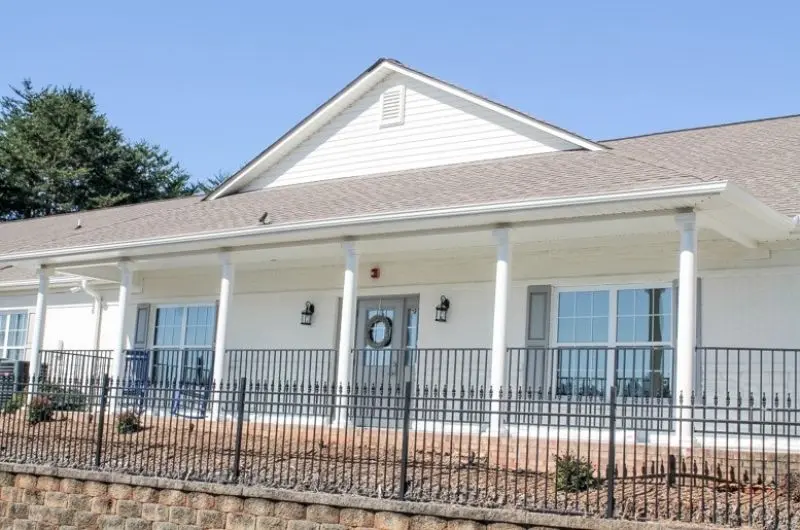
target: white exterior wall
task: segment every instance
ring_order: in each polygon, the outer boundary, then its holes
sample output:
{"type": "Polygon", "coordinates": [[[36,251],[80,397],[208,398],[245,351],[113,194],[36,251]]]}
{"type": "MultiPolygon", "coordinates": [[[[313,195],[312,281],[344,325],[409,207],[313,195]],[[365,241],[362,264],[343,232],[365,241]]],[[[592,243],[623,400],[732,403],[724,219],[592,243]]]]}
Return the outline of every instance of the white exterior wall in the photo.
{"type": "MultiPolygon", "coordinates": [[[[727,252],[702,243],[700,251],[701,303],[701,345],[705,347],[752,348],[800,348],[797,302],[800,298],[800,261],[791,251],[745,252],[726,245],[727,252]]],[[[228,347],[232,349],[335,349],[338,324],[338,305],[341,294],[342,266],[331,266],[264,271],[238,270],[230,323],[228,347]],[[313,326],[300,326],[300,313],[307,299],[316,305],[313,326]]],[[[390,296],[419,295],[419,348],[490,348],[493,259],[488,256],[441,261],[389,262],[381,264],[381,280],[369,279],[370,261],[365,260],[359,274],[360,296],[390,296]],[[434,309],[443,293],[452,301],[447,323],[434,322],[434,309]]],[[[670,243],[635,260],[618,249],[593,250],[590,259],[579,259],[583,251],[531,254],[515,252],[509,307],[508,346],[524,347],[527,316],[526,297],[528,285],[582,286],[673,281],[677,259],[670,243]]],[[[800,356],[788,353],[768,351],[746,354],[735,349],[706,352],[697,381],[709,392],[761,392],[797,395],[800,372],[800,356]],[[769,386],[760,376],[762,370],[782,374],[769,386]]],[[[215,303],[219,282],[217,270],[200,271],[175,270],[141,274],[142,289],[131,296],[126,333],[133,335],[136,305],[140,303],[215,303]]],[[[63,288],[50,294],[44,348],[76,349],[90,349],[94,322],[88,295],[63,292],[63,288]]],[[[111,349],[116,333],[116,289],[104,290],[105,305],[101,331],[101,349],[111,349]]],[[[32,288],[28,293],[8,293],[0,297],[0,310],[33,310],[35,298],[32,288]]]]}
{"type": "MultiPolygon", "coordinates": [[[[43,345],[43,349],[48,350],[62,347],[69,350],[93,348],[94,316],[92,311],[93,303],[90,297],[82,293],[76,294],[56,291],[48,295],[48,306],[43,345]]],[[[0,311],[26,311],[30,314],[28,324],[29,330],[28,347],[30,347],[31,332],[35,303],[35,295],[32,291],[27,293],[21,292],[0,295],[0,311]]],[[[114,293],[103,293],[104,299],[111,301],[104,306],[101,323],[100,349],[110,349],[114,339],[115,331],[114,316],[117,311],[114,293]]]]}
{"type": "Polygon", "coordinates": [[[447,164],[575,148],[576,146],[491,111],[454,95],[437,90],[426,84],[394,72],[263,174],[246,186],[245,192],[266,187],[302,183],[328,179],[374,174],[447,164]],[[386,89],[405,84],[405,119],[403,125],[380,127],[381,95],[386,89]]]}
{"type": "Polygon", "coordinates": [[[757,407],[765,397],[768,407],[772,407],[777,394],[780,406],[786,406],[787,395],[796,401],[800,390],[800,346],[800,325],[798,325],[800,292],[800,270],[790,269],[767,270],[762,269],[706,278],[703,282],[701,328],[701,345],[709,348],[702,351],[698,361],[701,365],[699,386],[709,397],[715,395],[724,400],[729,394],[734,404],[740,395],[746,407],[752,393],[757,407]]]}

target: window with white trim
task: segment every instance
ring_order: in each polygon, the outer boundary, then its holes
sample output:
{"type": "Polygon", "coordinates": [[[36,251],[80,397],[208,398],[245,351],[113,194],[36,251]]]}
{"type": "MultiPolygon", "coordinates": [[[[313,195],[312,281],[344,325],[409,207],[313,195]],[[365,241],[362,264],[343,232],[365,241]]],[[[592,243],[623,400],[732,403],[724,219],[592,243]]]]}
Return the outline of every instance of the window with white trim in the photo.
{"type": "Polygon", "coordinates": [[[208,381],[211,375],[212,351],[216,317],[216,305],[191,305],[179,306],[171,305],[169,306],[156,306],[155,313],[153,337],[154,361],[154,376],[157,380],[178,381],[184,383],[197,383],[202,384],[208,381]]]}
{"type": "Polygon", "coordinates": [[[618,395],[640,397],[671,397],[673,378],[673,353],[672,349],[673,321],[673,295],[671,285],[628,286],[593,288],[563,288],[558,291],[555,319],[556,332],[555,389],[558,395],[603,396],[611,384],[617,385],[618,395]]]}
{"type": "Polygon", "coordinates": [[[0,358],[6,359],[21,360],[25,359],[25,352],[27,339],[28,323],[28,314],[25,310],[18,312],[6,312],[0,313],[0,358]]]}

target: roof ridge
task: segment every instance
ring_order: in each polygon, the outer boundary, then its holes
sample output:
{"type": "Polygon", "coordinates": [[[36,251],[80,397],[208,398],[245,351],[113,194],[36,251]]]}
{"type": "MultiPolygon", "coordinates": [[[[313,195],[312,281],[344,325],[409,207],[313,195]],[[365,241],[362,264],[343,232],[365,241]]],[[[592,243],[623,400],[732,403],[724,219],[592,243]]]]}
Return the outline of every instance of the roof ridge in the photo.
{"type": "Polygon", "coordinates": [[[714,124],[666,130],[608,139],[598,140],[597,143],[603,144],[611,142],[643,138],[654,136],[694,131],[708,129],[712,129],[742,125],[787,119],[800,118],[800,113],[791,114],[759,118],[714,124]]]}

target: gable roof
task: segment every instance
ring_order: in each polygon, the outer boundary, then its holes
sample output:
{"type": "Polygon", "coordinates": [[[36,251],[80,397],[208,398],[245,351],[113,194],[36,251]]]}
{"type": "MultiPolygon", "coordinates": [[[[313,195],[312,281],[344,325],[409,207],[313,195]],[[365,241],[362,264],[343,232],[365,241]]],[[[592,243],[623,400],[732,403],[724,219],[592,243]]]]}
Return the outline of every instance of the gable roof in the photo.
{"type": "Polygon", "coordinates": [[[617,155],[629,157],[646,163],[697,176],[705,181],[724,179],[731,180],[763,202],[778,211],[787,215],[800,214],[800,115],[786,116],[658,133],[601,142],[617,155]]]}
{"type": "Polygon", "coordinates": [[[204,199],[213,200],[234,192],[280,159],[292,149],[311,136],[335,116],[377,84],[388,75],[394,72],[407,76],[475,103],[505,116],[574,144],[578,148],[593,150],[604,150],[603,146],[576,134],[484,97],[409,67],[393,59],[383,58],[376,62],[263,151],[213,190],[204,199]]]}
{"type": "Polygon", "coordinates": [[[258,220],[264,212],[269,212],[270,228],[290,227],[304,223],[341,220],[364,216],[481,205],[493,205],[540,199],[574,197],[685,186],[702,183],[697,177],[614,155],[608,151],[569,151],[538,155],[530,155],[373,175],[285,186],[227,196],[213,201],[202,201],[196,197],[80,213],[82,229],[73,229],[78,215],[73,214],[0,224],[0,257],[75,248],[82,248],[181,236],[198,235],[263,227],[258,220]]]}

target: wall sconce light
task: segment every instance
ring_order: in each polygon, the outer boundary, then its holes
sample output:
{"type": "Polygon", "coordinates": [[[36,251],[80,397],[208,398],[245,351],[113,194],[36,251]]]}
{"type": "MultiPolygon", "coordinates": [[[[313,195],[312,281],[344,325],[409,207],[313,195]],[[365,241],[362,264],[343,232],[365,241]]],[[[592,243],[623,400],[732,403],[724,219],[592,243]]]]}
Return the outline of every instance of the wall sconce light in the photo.
{"type": "Polygon", "coordinates": [[[314,303],[307,301],[304,308],[301,312],[301,325],[311,325],[312,321],[312,317],[315,311],[314,303]]]}
{"type": "Polygon", "coordinates": [[[435,322],[447,322],[447,313],[449,309],[450,305],[450,301],[446,296],[442,295],[440,300],[440,304],[436,306],[435,311],[435,322]]]}

